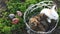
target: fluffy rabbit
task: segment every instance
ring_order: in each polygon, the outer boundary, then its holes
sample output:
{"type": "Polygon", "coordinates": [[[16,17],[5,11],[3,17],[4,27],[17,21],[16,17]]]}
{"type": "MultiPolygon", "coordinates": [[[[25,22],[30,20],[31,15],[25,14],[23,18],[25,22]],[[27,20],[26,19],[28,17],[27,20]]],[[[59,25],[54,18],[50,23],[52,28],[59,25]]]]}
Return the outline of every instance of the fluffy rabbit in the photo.
{"type": "Polygon", "coordinates": [[[49,23],[51,23],[51,19],[57,20],[59,16],[58,15],[56,9],[55,11],[56,5],[54,5],[51,9],[47,8],[42,9],[40,13],[40,14],[43,13],[47,16],[49,17],[47,19],[49,23]]]}
{"type": "Polygon", "coordinates": [[[46,31],[48,27],[48,23],[46,19],[47,18],[49,18],[44,14],[39,14],[35,16],[31,18],[30,17],[29,24],[29,25],[33,30],[38,31],[46,31]]]}

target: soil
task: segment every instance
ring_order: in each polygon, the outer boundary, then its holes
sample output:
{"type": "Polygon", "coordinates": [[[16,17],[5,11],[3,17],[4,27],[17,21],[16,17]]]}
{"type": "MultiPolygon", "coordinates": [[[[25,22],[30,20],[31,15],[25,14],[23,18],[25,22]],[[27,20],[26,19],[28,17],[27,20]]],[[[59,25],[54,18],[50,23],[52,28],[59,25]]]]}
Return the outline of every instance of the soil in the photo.
{"type": "MultiPolygon", "coordinates": [[[[60,26],[54,30],[51,34],[60,34],[60,26]]],[[[23,28],[22,34],[28,34],[26,30],[24,29],[23,28]]]]}
{"type": "Polygon", "coordinates": [[[14,34],[21,34],[19,33],[24,34],[28,34],[26,30],[24,29],[17,30],[19,29],[15,30],[12,30],[11,33],[14,34]],[[21,31],[20,32],[20,30],[21,30],[21,31]]]}
{"type": "MultiPolygon", "coordinates": [[[[51,34],[60,34],[60,26],[54,30],[51,34]]],[[[21,31],[24,33],[22,34],[28,34],[26,31],[26,30],[21,31]]]]}
{"type": "Polygon", "coordinates": [[[60,34],[60,26],[54,30],[51,34],[60,34]]]}

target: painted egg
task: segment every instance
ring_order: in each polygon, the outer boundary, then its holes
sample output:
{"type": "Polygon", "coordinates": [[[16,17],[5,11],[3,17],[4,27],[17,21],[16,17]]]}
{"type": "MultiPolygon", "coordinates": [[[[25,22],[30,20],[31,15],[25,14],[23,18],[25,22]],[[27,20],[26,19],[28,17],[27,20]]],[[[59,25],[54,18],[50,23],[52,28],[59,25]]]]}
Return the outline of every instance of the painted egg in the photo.
{"type": "Polygon", "coordinates": [[[21,11],[17,11],[17,15],[20,16],[22,16],[22,12],[21,11]]]}
{"type": "Polygon", "coordinates": [[[16,16],[13,14],[9,14],[9,18],[12,19],[16,16]]]}
{"type": "Polygon", "coordinates": [[[13,20],[12,18],[12,23],[15,24],[19,23],[19,18],[14,18],[13,20]]]}

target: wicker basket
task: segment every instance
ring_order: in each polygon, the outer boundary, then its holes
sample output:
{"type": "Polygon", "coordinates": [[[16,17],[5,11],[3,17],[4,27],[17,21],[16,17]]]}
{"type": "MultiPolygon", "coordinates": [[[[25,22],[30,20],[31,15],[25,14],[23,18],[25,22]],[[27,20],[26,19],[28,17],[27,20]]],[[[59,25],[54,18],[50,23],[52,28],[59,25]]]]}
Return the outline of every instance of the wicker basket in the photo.
{"type": "Polygon", "coordinates": [[[46,34],[50,33],[57,27],[58,21],[57,19],[57,21],[53,28],[52,29],[47,31],[48,32],[43,32],[39,31],[39,32],[33,30],[33,28],[32,30],[28,24],[29,20],[31,17],[36,15],[40,13],[41,9],[46,8],[50,8],[54,5],[56,5],[52,2],[54,1],[41,1],[43,2],[38,2],[40,3],[30,5],[26,11],[25,10],[24,17],[24,23],[25,23],[27,27],[27,32],[28,30],[29,34],[46,34]]]}

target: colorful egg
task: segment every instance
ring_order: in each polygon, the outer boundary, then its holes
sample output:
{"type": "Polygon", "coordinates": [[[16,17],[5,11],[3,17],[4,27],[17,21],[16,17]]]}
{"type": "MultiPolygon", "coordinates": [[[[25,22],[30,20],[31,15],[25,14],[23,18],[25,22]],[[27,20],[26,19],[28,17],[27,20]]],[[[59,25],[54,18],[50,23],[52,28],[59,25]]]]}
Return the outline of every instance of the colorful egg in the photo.
{"type": "Polygon", "coordinates": [[[16,16],[13,14],[9,14],[9,18],[12,19],[16,16]]]}
{"type": "Polygon", "coordinates": [[[17,15],[20,16],[22,16],[22,12],[21,11],[17,11],[17,15]]]}
{"type": "Polygon", "coordinates": [[[12,24],[16,24],[19,23],[19,18],[16,18],[12,19],[12,24]]]}

